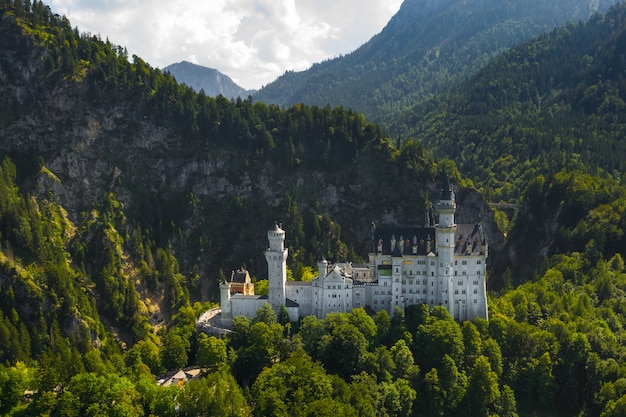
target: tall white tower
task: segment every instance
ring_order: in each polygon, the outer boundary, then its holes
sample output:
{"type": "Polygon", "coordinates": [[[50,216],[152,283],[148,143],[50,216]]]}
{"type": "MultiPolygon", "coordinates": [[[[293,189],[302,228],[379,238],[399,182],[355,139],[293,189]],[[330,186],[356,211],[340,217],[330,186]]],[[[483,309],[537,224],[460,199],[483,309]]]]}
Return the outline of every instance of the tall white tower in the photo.
{"type": "Polygon", "coordinates": [[[455,196],[447,176],[445,184],[438,207],[439,217],[439,223],[436,228],[437,239],[436,240],[439,266],[438,270],[439,280],[435,285],[439,285],[438,289],[440,296],[440,301],[448,310],[452,316],[454,311],[453,300],[454,255],[455,245],[455,236],[456,232],[455,213],[456,207],[455,196]]]}
{"type": "Polygon", "coordinates": [[[286,273],[286,262],[288,255],[288,249],[284,247],[285,237],[285,232],[276,223],[274,228],[268,231],[269,248],[265,253],[268,266],[268,295],[269,303],[278,315],[281,307],[285,305],[286,297],[285,293],[286,273]]]}

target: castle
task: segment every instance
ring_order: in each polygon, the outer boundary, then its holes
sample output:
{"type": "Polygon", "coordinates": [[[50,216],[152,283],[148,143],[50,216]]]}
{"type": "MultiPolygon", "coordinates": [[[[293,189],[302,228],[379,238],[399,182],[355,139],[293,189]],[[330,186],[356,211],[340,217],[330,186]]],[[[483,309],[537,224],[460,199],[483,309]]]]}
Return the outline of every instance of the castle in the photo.
{"type": "Polygon", "coordinates": [[[330,312],[349,312],[355,308],[362,307],[371,312],[385,310],[391,315],[396,307],[403,309],[411,305],[421,304],[445,306],[453,318],[459,321],[488,317],[486,290],[486,264],[488,249],[483,229],[479,223],[460,225],[455,224],[456,205],[454,193],[448,181],[437,206],[440,221],[435,227],[379,229],[372,225],[372,238],[368,265],[355,265],[348,263],[330,265],[325,259],[318,263],[318,276],[310,282],[286,281],[288,250],[285,246],[285,232],[278,224],[268,231],[269,248],[265,252],[268,268],[268,297],[253,295],[253,291],[234,291],[240,287],[250,288],[249,276],[238,273],[239,279],[220,284],[222,324],[228,327],[234,316],[254,317],[258,309],[265,303],[269,303],[277,313],[285,306],[292,322],[309,315],[323,318],[330,312]]]}

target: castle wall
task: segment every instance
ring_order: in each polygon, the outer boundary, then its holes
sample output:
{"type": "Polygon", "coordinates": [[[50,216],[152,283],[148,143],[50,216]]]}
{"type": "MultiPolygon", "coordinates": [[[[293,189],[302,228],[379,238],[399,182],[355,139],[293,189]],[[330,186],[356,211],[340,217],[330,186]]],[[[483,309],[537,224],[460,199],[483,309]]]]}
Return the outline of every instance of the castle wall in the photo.
{"type": "Polygon", "coordinates": [[[313,302],[313,294],[311,282],[288,281],[286,285],[286,297],[299,305],[299,316],[304,317],[313,314],[312,306],[313,302]]]}
{"type": "Polygon", "coordinates": [[[245,296],[236,294],[231,297],[230,300],[232,317],[241,316],[252,318],[256,316],[257,310],[263,306],[263,304],[268,303],[268,298],[262,298],[259,296],[245,296]]]}

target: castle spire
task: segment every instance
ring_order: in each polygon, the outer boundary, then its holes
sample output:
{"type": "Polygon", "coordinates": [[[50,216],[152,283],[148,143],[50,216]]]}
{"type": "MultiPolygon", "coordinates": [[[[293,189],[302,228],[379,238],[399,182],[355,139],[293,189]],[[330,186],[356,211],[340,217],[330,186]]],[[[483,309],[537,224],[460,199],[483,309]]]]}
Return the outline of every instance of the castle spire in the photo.
{"type": "Polygon", "coordinates": [[[444,188],[443,188],[441,196],[441,200],[448,201],[450,201],[454,199],[454,195],[450,181],[449,175],[446,172],[445,177],[444,188]]]}

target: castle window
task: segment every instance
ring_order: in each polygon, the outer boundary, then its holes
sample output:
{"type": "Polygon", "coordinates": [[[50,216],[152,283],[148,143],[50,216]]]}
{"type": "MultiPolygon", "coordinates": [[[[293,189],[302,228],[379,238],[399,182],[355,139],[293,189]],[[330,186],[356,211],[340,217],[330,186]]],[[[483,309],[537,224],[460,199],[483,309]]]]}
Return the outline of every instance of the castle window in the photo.
{"type": "Polygon", "coordinates": [[[473,285],[478,285],[479,283],[479,281],[478,280],[474,280],[473,283],[473,285]]]}
{"type": "Polygon", "coordinates": [[[468,273],[465,271],[466,270],[462,271],[462,275],[466,275],[468,273]]]}
{"type": "Polygon", "coordinates": [[[399,273],[399,269],[397,266],[395,269],[395,273],[399,273]]]}
{"type": "Polygon", "coordinates": [[[374,304],[378,304],[378,300],[374,300],[374,304]]]}
{"type": "Polygon", "coordinates": [[[483,262],[481,260],[476,260],[478,261],[475,263],[480,264],[483,262]]]}
{"type": "Polygon", "coordinates": [[[457,271],[455,269],[454,274],[455,275],[457,275],[457,271]]]}
{"type": "Polygon", "coordinates": [[[477,299],[474,299],[474,303],[476,304],[477,303],[477,299]]]}
{"type": "Polygon", "coordinates": [[[455,290],[454,294],[457,295],[458,295],[458,290],[455,290]]]}
{"type": "Polygon", "coordinates": [[[454,263],[456,265],[458,265],[458,261],[456,259],[454,263]]]}
{"type": "Polygon", "coordinates": [[[403,288],[402,293],[405,294],[406,292],[405,288],[404,290],[403,288]]]}
{"type": "Polygon", "coordinates": [[[467,261],[465,260],[463,260],[462,263],[462,265],[467,265],[467,261]]]}
{"type": "Polygon", "coordinates": [[[478,292],[478,290],[476,289],[474,289],[474,294],[477,294],[478,292]]]}
{"type": "Polygon", "coordinates": [[[463,281],[461,280],[459,280],[458,283],[459,286],[463,285],[463,281]]]}
{"type": "Polygon", "coordinates": [[[431,276],[434,276],[434,272],[431,272],[431,276]]]}
{"type": "Polygon", "coordinates": [[[462,290],[462,294],[466,294],[466,290],[462,290]]]}

